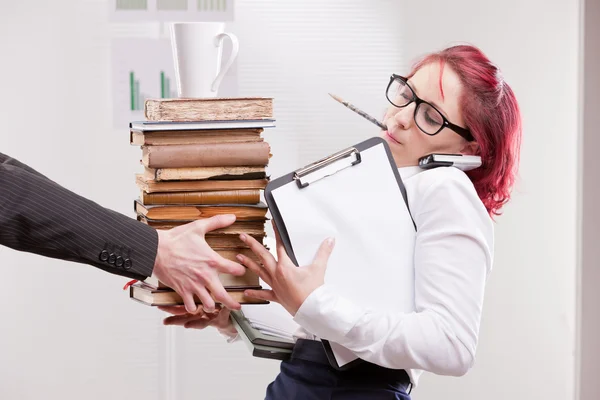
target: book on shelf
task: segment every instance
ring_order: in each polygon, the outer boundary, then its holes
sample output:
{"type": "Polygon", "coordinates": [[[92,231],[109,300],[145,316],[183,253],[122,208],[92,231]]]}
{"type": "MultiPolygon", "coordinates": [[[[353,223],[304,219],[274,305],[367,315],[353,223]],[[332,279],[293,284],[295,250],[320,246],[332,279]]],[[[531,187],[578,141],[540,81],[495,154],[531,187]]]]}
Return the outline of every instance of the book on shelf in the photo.
{"type": "Polygon", "coordinates": [[[142,163],[145,167],[152,168],[177,168],[220,167],[257,166],[267,166],[270,156],[270,145],[266,142],[225,143],[194,144],[163,146],[142,146],[142,163]]]}
{"type": "Polygon", "coordinates": [[[205,180],[169,181],[159,181],[148,178],[142,174],[137,173],[136,176],[136,183],[139,189],[148,193],[161,192],[175,192],[198,191],[218,191],[241,190],[264,190],[269,181],[268,179],[260,179],[252,180],[248,179],[232,180],[213,180],[209,179],[205,180]]]}
{"type": "Polygon", "coordinates": [[[210,204],[190,205],[145,205],[138,199],[134,201],[134,210],[139,215],[156,220],[193,220],[205,218],[209,218],[216,215],[227,214],[232,214],[236,215],[237,220],[265,220],[268,208],[265,203],[261,202],[257,204],[220,204],[214,205],[210,204]]]}
{"type": "Polygon", "coordinates": [[[270,128],[275,126],[275,119],[264,119],[262,120],[225,121],[136,121],[130,122],[129,126],[130,130],[142,132],[163,131],[186,131],[209,130],[244,129],[255,129],[270,128]]]}
{"type": "Polygon", "coordinates": [[[208,204],[258,204],[260,201],[260,190],[255,189],[249,190],[232,190],[216,191],[194,192],[168,192],[148,193],[142,190],[140,193],[140,199],[143,204],[148,205],[179,205],[208,204]]]}
{"type": "Polygon", "coordinates": [[[147,120],[152,121],[227,121],[273,119],[273,99],[264,97],[236,97],[234,98],[179,98],[157,99],[147,99],[144,104],[144,115],[147,120]]]}
{"type": "Polygon", "coordinates": [[[242,180],[246,179],[251,180],[266,179],[266,170],[264,166],[223,166],[219,167],[198,167],[176,168],[144,168],[144,178],[157,181],[180,180],[203,180],[207,179],[224,180],[242,180]]]}
{"type": "MultiPolygon", "coordinates": [[[[129,286],[129,290],[130,298],[137,301],[150,306],[161,306],[184,305],[183,301],[180,295],[172,289],[156,289],[139,282],[129,286]]],[[[267,304],[270,302],[250,297],[244,295],[244,289],[227,289],[228,294],[237,302],[240,304],[267,304]]],[[[196,296],[194,296],[195,304],[202,304],[201,300],[196,296]]],[[[213,297],[213,298],[218,305],[220,303],[213,297]]],[[[258,287],[254,289],[261,289],[258,287]]]]}
{"type": "Polygon", "coordinates": [[[165,146],[172,145],[200,144],[217,143],[259,142],[264,140],[261,136],[263,129],[260,128],[256,129],[240,129],[218,130],[177,131],[150,131],[146,132],[142,131],[130,130],[130,144],[139,146],[152,145],[161,145],[165,146]]]}

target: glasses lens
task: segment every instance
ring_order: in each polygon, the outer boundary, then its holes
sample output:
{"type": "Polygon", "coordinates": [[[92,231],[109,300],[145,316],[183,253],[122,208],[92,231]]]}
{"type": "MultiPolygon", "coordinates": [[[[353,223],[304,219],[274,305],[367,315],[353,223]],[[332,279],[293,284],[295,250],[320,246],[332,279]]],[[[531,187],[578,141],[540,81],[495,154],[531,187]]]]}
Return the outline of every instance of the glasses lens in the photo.
{"type": "Polygon", "coordinates": [[[389,86],[387,94],[388,99],[394,106],[399,107],[403,107],[409,104],[413,99],[413,94],[411,90],[405,82],[401,80],[396,78],[392,82],[389,86]]]}
{"type": "Polygon", "coordinates": [[[418,108],[416,114],[416,118],[415,120],[420,129],[426,133],[432,135],[436,133],[442,128],[443,124],[443,116],[433,107],[426,103],[421,103],[418,108]]]}

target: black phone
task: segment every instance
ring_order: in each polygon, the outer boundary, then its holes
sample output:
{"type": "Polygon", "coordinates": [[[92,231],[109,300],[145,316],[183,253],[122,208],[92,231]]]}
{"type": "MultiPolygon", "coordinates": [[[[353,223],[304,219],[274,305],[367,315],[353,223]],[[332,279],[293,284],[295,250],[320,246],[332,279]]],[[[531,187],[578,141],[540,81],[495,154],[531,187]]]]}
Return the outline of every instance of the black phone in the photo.
{"type": "Polygon", "coordinates": [[[456,154],[441,154],[434,153],[425,156],[419,159],[419,166],[424,169],[428,169],[432,168],[445,166],[446,167],[452,166],[465,171],[471,170],[480,167],[482,163],[480,156],[456,154]]]}

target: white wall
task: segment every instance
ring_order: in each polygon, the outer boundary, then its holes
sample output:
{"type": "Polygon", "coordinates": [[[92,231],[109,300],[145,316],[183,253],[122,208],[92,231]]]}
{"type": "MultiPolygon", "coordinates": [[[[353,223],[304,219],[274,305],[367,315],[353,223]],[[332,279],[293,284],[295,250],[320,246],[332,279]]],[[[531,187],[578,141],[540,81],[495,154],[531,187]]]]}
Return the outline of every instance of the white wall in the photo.
{"type": "Polygon", "coordinates": [[[600,138],[598,134],[600,123],[600,77],[598,73],[600,67],[600,2],[591,0],[585,0],[584,36],[583,119],[583,171],[581,183],[582,205],[582,258],[580,282],[581,286],[580,320],[581,338],[579,353],[581,358],[580,387],[580,400],[595,400],[600,398],[600,381],[597,374],[600,369],[600,314],[598,310],[600,303],[600,248],[598,244],[600,237],[600,164],[597,159],[600,148],[600,138]]]}
{"type": "MultiPolygon", "coordinates": [[[[137,150],[128,144],[127,130],[113,131],[111,121],[108,34],[106,20],[107,5],[105,1],[35,0],[26,2],[0,2],[0,72],[3,94],[0,98],[0,151],[22,160],[65,186],[110,208],[132,216],[132,199],[137,195],[133,179],[137,150]]],[[[114,399],[131,398],[159,399],[160,365],[158,347],[164,332],[157,312],[133,303],[121,289],[127,279],[107,274],[90,266],[48,259],[0,247],[0,321],[0,398],[9,400],[30,399],[114,399]]]]}
{"type": "Polygon", "coordinates": [[[576,197],[579,100],[578,92],[579,2],[570,0],[507,0],[500,2],[456,0],[447,2],[429,1],[405,1],[406,15],[398,15],[398,23],[404,27],[408,39],[403,45],[409,57],[463,40],[481,47],[502,70],[507,81],[515,91],[523,112],[524,130],[520,176],[513,198],[496,224],[496,250],[494,266],[488,285],[476,365],[467,376],[459,379],[426,375],[414,397],[419,400],[430,399],[573,399],[574,391],[576,237],[576,197]]]}

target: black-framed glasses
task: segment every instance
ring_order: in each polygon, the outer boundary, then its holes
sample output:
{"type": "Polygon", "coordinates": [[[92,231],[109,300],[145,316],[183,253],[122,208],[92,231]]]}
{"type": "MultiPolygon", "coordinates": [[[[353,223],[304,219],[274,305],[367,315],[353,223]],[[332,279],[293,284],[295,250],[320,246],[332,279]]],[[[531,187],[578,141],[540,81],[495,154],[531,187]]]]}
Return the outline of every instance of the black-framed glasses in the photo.
{"type": "Polygon", "coordinates": [[[473,141],[474,139],[469,130],[456,125],[452,123],[433,105],[419,98],[407,82],[407,78],[392,73],[386,92],[386,96],[389,102],[396,107],[401,108],[405,107],[414,102],[416,103],[414,114],[414,119],[416,124],[422,132],[431,136],[435,135],[446,127],[452,130],[464,138],[468,141],[473,141]]]}

